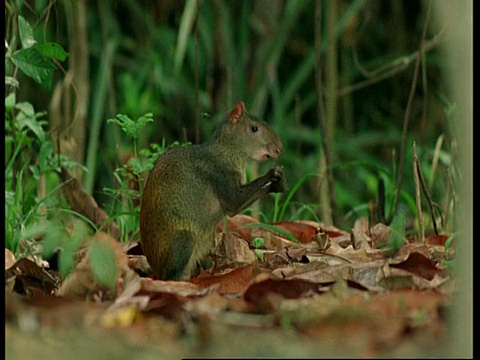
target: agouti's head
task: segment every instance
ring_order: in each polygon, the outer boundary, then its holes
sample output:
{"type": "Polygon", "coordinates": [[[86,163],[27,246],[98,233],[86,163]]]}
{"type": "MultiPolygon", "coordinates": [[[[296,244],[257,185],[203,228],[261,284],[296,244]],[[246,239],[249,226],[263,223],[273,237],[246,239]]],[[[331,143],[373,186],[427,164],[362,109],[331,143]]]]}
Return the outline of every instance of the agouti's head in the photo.
{"type": "Polygon", "coordinates": [[[230,111],[227,126],[229,135],[233,135],[236,139],[232,142],[237,146],[237,150],[244,151],[249,158],[259,161],[264,161],[271,158],[276,159],[282,153],[283,145],[279,137],[267,123],[248,113],[243,102],[239,101],[234,108],[230,111]]]}

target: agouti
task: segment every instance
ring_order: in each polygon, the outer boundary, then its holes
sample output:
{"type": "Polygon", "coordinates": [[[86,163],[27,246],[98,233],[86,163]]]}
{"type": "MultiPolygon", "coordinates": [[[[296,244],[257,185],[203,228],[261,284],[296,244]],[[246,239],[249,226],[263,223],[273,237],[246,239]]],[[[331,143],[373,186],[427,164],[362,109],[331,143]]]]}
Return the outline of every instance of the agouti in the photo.
{"type": "Polygon", "coordinates": [[[146,182],[141,200],[140,227],[142,249],[156,277],[165,280],[185,280],[196,274],[214,248],[215,240],[215,230],[225,215],[232,216],[241,212],[262,196],[268,193],[285,192],[286,182],[281,167],[272,168],[264,175],[246,184],[245,168],[249,159],[263,161],[271,158],[275,159],[281,154],[283,146],[281,140],[267,123],[248,113],[243,102],[238,102],[205,143],[196,145],[174,147],[168,150],[159,157],[146,182]]]}

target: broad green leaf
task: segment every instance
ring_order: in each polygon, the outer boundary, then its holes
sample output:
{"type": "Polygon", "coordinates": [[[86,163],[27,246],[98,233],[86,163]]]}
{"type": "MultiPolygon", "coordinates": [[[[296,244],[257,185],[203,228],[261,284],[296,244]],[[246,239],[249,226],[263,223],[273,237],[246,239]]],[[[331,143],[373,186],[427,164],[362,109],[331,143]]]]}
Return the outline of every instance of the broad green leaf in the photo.
{"type": "Polygon", "coordinates": [[[14,78],[9,76],[5,76],[5,85],[7,86],[11,86],[17,88],[19,88],[19,82],[14,78]]]}
{"type": "Polygon", "coordinates": [[[27,49],[19,50],[12,55],[12,60],[15,65],[19,68],[28,76],[34,79],[38,83],[42,83],[43,81],[51,76],[55,67],[52,61],[44,56],[37,50],[33,48],[29,48],[27,49]]]}
{"type": "Polygon", "coordinates": [[[46,121],[42,121],[38,120],[38,116],[44,115],[42,113],[36,114],[33,111],[33,106],[29,103],[20,103],[15,106],[21,111],[17,116],[16,120],[17,122],[16,126],[21,130],[26,127],[33,131],[33,132],[42,143],[46,138],[45,130],[41,127],[46,124],[46,121]]]}
{"type": "Polygon", "coordinates": [[[42,55],[48,58],[63,61],[65,61],[69,54],[69,53],[64,50],[62,46],[56,43],[48,42],[47,43],[39,44],[34,45],[33,48],[40,52],[42,55]]]}
{"type": "Polygon", "coordinates": [[[28,102],[22,102],[15,105],[15,107],[19,110],[26,116],[29,117],[33,117],[35,116],[35,112],[34,108],[32,104],[28,102]]]}
{"type": "Polygon", "coordinates": [[[36,41],[33,37],[33,30],[29,23],[21,16],[19,14],[18,19],[19,33],[21,42],[24,49],[30,48],[32,46],[36,43],[36,41]]]}
{"type": "Polygon", "coordinates": [[[91,268],[94,275],[99,282],[111,289],[114,287],[118,276],[118,268],[116,262],[115,255],[113,249],[108,245],[97,240],[94,240],[89,251],[89,256],[91,268]]]}
{"type": "Polygon", "coordinates": [[[5,110],[8,111],[12,110],[15,105],[16,99],[15,93],[13,92],[12,91],[5,99],[5,110]]]}

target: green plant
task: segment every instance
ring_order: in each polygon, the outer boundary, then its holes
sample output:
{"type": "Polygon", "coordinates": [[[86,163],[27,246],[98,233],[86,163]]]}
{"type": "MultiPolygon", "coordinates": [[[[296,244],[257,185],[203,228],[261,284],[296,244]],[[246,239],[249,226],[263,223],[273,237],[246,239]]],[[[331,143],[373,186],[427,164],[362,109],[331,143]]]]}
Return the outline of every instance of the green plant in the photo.
{"type": "Polygon", "coordinates": [[[252,244],[253,245],[255,249],[254,251],[256,256],[262,261],[264,261],[264,252],[260,251],[259,248],[263,246],[264,242],[264,239],[259,237],[255,237],[257,238],[253,239],[252,244]]]}
{"type": "Polygon", "coordinates": [[[139,223],[140,201],[143,187],[146,176],[153,167],[159,156],[170,147],[179,146],[179,142],[174,142],[167,146],[163,138],[162,144],[152,143],[149,148],[139,149],[138,140],[141,132],[146,125],[154,121],[152,113],[147,113],[133,121],[128,115],[117,114],[115,118],[107,119],[108,124],[115,124],[119,126],[122,131],[132,142],[132,155],[125,164],[118,167],[114,170],[114,176],[116,180],[117,188],[104,187],[103,192],[112,197],[114,205],[111,218],[116,221],[122,230],[125,241],[135,236],[139,230],[139,223]]]}
{"type": "Polygon", "coordinates": [[[22,48],[16,51],[17,40],[14,35],[7,45],[5,57],[6,70],[5,83],[8,89],[5,99],[5,247],[15,253],[17,257],[30,256],[41,256],[47,258],[60,249],[59,270],[65,275],[74,265],[74,254],[84,237],[75,228],[72,234],[67,233],[64,221],[73,213],[68,211],[68,205],[63,203],[59,195],[61,185],[58,176],[60,165],[70,168],[80,165],[61,155],[55,154],[48,131],[45,111],[36,111],[31,101],[18,101],[16,93],[21,85],[16,78],[18,69],[37,83],[44,83],[49,79],[56,68],[55,61],[64,61],[68,55],[59,44],[48,42],[40,44],[34,39],[32,26],[21,16],[17,16],[18,30],[22,48]]]}
{"type": "Polygon", "coordinates": [[[26,238],[43,234],[46,230],[45,226],[40,226],[36,230],[34,226],[37,220],[45,217],[41,208],[56,203],[53,197],[40,199],[37,197],[38,183],[41,177],[55,169],[53,162],[53,153],[51,143],[47,138],[44,128],[47,122],[42,119],[46,113],[35,111],[30,103],[24,102],[17,103],[15,93],[9,93],[5,100],[5,231],[5,241],[6,247],[14,252],[18,252],[20,240],[26,238]],[[38,152],[38,157],[34,155],[38,152]]]}

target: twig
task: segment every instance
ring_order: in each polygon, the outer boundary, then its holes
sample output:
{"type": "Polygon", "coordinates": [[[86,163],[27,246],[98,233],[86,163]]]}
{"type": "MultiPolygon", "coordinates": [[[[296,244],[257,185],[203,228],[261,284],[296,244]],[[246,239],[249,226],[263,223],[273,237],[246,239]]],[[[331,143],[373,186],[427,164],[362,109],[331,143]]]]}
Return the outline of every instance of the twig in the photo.
{"type": "Polygon", "coordinates": [[[416,144],[417,143],[413,142],[413,167],[415,187],[415,194],[417,211],[417,215],[419,227],[420,242],[423,243],[425,242],[425,237],[423,217],[422,207],[421,200],[420,181],[419,168],[419,163],[416,150],[416,144]]]}
{"type": "Polygon", "coordinates": [[[325,117],[322,87],[322,71],[321,38],[321,22],[322,0],[317,0],[315,10],[315,37],[314,35],[316,60],[315,65],[315,81],[317,97],[317,109],[319,124],[321,130],[323,134],[322,143],[326,168],[328,185],[330,193],[330,204],[331,218],[334,224],[336,221],[336,201],[334,185],[333,171],[331,165],[331,153],[328,133],[328,125],[325,117]]]}
{"type": "Polygon", "coordinates": [[[443,37],[443,32],[441,31],[433,38],[425,43],[422,50],[418,50],[409,55],[398,58],[385,65],[382,66],[374,70],[370,71],[364,68],[360,63],[355,52],[354,55],[354,62],[361,74],[367,78],[367,79],[358,83],[340,88],[337,91],[337,96],[339,97],[347,95],[353,92],[364,88],[379,82],[395,75],[401,72],[410,66],[412,62],[418,59],[420,53],[429,51],[439,45],[443,37]]]}
{"type": "MultiPolygon", "coordinates": [[[[443,214],[439,205],[433,202],[427,188],[426,182],[424,178],[420,163],[416,154],[416,149],[414,143],[414,172],[417,177],[418,174],[419,183],[422,187],[422,189],[428,202],[431,214],[432,221],[435,233],[438,236],[437,222],[435,217],[435,213],[434,209],[436,208],[439,212],[441,219],[441,223],[444,227],[444,219],[443,214]]],[[[422,235],[422,243],[424,239],[424,235],[422,235]]],[[[417,208],[419,205],[417,201],[417,208]]]]}

